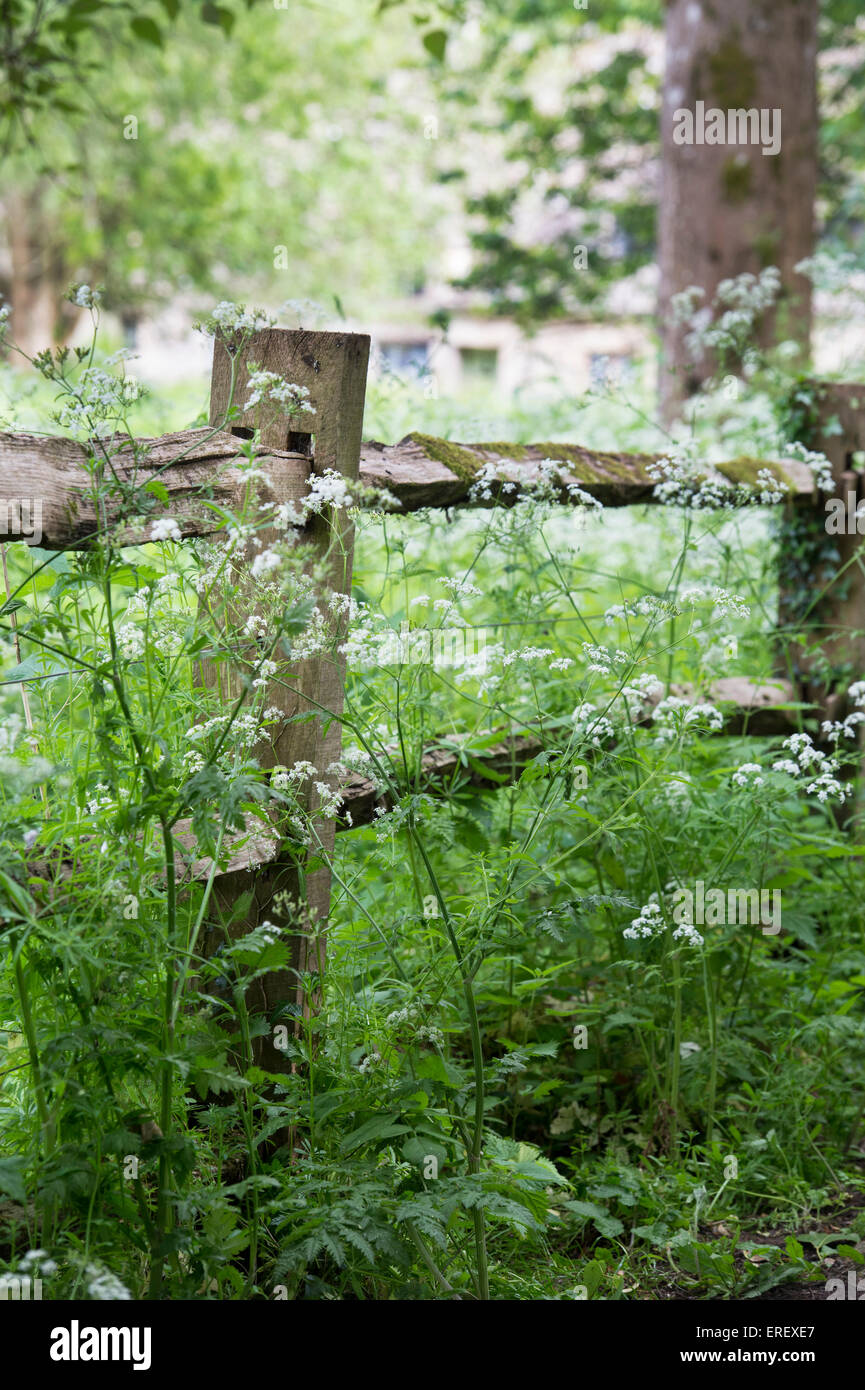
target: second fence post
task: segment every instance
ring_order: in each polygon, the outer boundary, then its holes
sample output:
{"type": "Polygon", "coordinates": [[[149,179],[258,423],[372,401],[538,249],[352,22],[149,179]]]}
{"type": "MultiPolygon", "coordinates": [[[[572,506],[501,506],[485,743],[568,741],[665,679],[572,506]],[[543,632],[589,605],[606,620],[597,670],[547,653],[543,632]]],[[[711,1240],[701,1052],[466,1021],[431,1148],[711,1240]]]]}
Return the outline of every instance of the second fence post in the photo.
{"type": "MultiPolygon", "coordinates": [[[[236,364],[235,401],[242,406],[247,397],[248,362],[307,389],[315,412],[262,425],[263,446],[308,454],[311,474],[331,469],[352,480],[358,473],[370,338],[363,334],[273,330],[254,334],[236,364]]],[[[299,976],[322,975],[331,881],[328,859],[334,848],[335,821],[318,818],[314,823],[322,848],[299,868],[296,853],[284,853],[261,869],[236,871],[217,880],[216,900],[224,915],[232,912],[243,895],[251,893],[251,905],[231,931],[237,935],[267,919],[292,929],[292,970],[269,974],[255,983],[249,1002],[251,1010],[272,1020],[282,1005],[281,1027],[291,1024],[290,1012],[307,1012],[311,1003],[299,984],[299,976]],[[284,903],[297,905],[287,913],[284,903]]],[[[340,757],[345,661],[334,651],[290,663],[291,680],[269,683],[265,705],[282,709],[287,719],[264,756],[270,766],[309,762],[319,771],[316,780],[331,782],[324,770],[340,757]]],[[[344,510],[328,509],[309,523],[304,540],[312,542],[319,565],[326,565],[321,587],[341,595],[351,593],[354,527],[344,510]]],[[[214,351],[210,419],[214,425],[224,420],[231,389],[231,358],[218,339],[214,351]]],[[[272,1027],[255,1044],[255,1061],[268,1071],[290,1071],[290,1063],[272,1027]]],[[[202,665],[205,684],[224,688],[226,674],[207,661],[202,665]]],[[[256,422],[252,416],[241,413],[230,424],[236,433],[248,434],[256,422]]],[[[314,817],[320,798],[311,790],[306,804],[314,817]]],[[[262,535],[264,545],[276,536],[262,535]]]]}

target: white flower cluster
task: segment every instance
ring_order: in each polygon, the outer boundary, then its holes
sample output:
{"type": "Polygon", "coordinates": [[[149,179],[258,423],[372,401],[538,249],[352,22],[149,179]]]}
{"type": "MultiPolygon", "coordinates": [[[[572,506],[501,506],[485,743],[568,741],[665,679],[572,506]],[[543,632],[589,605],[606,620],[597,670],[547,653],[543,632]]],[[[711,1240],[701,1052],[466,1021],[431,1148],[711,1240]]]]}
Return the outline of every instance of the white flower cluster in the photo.
{"type": "Polygon", "coordinates": [[[179,523],[173,518],[163,518],[152,523],[150,538],[154,542],[166,540],[179,542],[183,539],[179,523]]]}
{"type": "Polygon", "coordinates": [[[655,483],[652,495],[663,504],[699,510],[717,510],[755,506],[773,505],[782,501],[790,490],[789,485],[776,477],[769,468],[760,468],[753,484],[742,482],[735,483],[720,475],[699,471],[696,463],[684,454],[680,454],[651,461],[646,467],[647,474],[655,483]]]}
{"type": "Polygon", "coordinates": [[[77,307],[95,309],[101,300],[101,293],[97,290],[92,289],[89,285],[82,283],[71,287],[66,297],[77,307]]]}
{"type": "Polygon", "coordinates": [[[299,760],[289,769],[282,765],[277,765],[272,769],[270,781],[271,786],[277,790],[289,790],[303,782],[318,775],[317,770],[313,764],[305,760],[299,760]]]}
{"type": "Polygon", "coordinates": [[[665,921],[662,909],[657,900],[657,895],[653,894],[649,901],[641,907],[639,916],[631,921],[631,925],[623,930],[623,937],[634,940],[645,938],[651,938],[661,933],[664,929],[665,921]]]}
{"type": "Polygon", "coordinates": [[[619,650],[612,652],[605,648],[586,642],[582,642],[582,649],[589,663],[587,671],[605,675],[611,675],[615,665],[626,665],[630,663],[631,659],[628,653],[619,650]]]}
{"type": "MultiPolygon", "coordinates": [[[[260,923],[257,929],[256,935],[260,937],[261,942],[264,947],[276,944],[279,940],[282,929],[277,925],[266,919],[260,923]]],[[[249,936],[244,937],[244,945],[249,941],[249,936]]]]}
{"type": "Polygon", "coordinates": [[[668,741],[686,729],[701,725],[713,732],[720,732],[723,727],[723,716],[717,708],[705,702],[692,704],[680,697],[668,696],[656,705],[653,714],[653,720],[660,742],[668,741]]]}
{"type": "Polygon", "coordinates": [[[688,944],[696,947],[704,944],[704,938],[700,932],[690,923],[681,923],[673,933],[673,938],[679,940],[684,940],[688,944]]]}
{"type": "Polygon", "coordinates": [[[310,403],[310,394],[307,387],[292,383],[277,373],[263,369],[258,363],[250,362],[248,366],[248,387],[250,394],[243,408],[247,412],[266,400],[273,402],[282,408],[286,414],[291,415],[302,412],[310,414],[316,413],[315,409],[310,403]]]}
{"type": "Polygon", "coordinates": [[[145,655],[146,645],[144,632],[135,622],[128,622],[117,627],[115,634],[118,649],[123,659],[130,662],[140,660],[145,655]]]}
{"type": "Polygon", "coordinates": [[[839,766],[838,760],[825,754],[814,746],[811,737],[806,733],[796,733],[785,740],[783,746],[793,754],[793,758],[781,759],[773,763],[773,771],[781,772],[807,782],[805,788],[806,794],[816,794],[819,801],[824,803],[835,797],[843,805],[852,792],[851,784],[842,784],[837,777],[839,766]]]}
{"type": "Polygon", "coordinates": [[[703,603],[710,602],[715,613],[720,617],[733,616],[737,618],[749,617],[750,608],[740,596],[732,594],[717,585],[709,591],[699,586],[692,586],[681,591],[679,598],[681,604],[690,607],[695,607],[703,603]]]}
{"type": "Polygon", "coordinates": [[[618,698],[624,705],[630,722],[640,718],[645,711],[647,704],[663,691],[663,684],[658,677],[651,673],[643,673],[635,678],[632,682],[623,686],[618,698]]]}
{"type": "Polygon", "coordinates": [[[222,300],[214,309],[208,320],[201,327],[212,335],[232,336],[239,333],[250,334],[274,327],[276,319],[261,309],[247,310],[244,305],[222,300]]]}
{"type": "Polygon", "coordinates": [[[387,1027],[396,1031],[408,1031],[417,1042],[428,1042],[437,1047],[441,1048],[444,1044],[444,1036],[440,1029],[420,1022],[420,1010],[414,1006],[407,1006],[399,1010],[392,1012],[385,1020],[387,1027]]]}
{"type": "Polygon", "coordinates": [[[755,325],[762,314],[775,303],[781,288],[781,276],[777,267],[769,266],[757,276],[747,273],[720,281],[712,307],[697,305],[705,297],[703,289],[693,286],[673,297],[673,311],[677,321],[688,325],[689,330],[685,338],[686,347],[696,361],[708,352],[747,355],[755,325]]]}
{"type": "Polygon", "coordinates": [[[96,1301],[123,1301],[132,1299],[132,1294],[117,1276],[103,1266],[92,1263],[88,1263],[85,1267],[88,1294],[90,1298],[96,1301]]]}
{"type": "Polygon", "coordinates": [[[151,650],[162,655],[178,655],[183,641],[182,629],[179,624],[177,607],[172,605],[175,599],[184,600],[175,574],[171,573],[159,578],[154,586],[144,585],[129,596],[123,622],[114,630],[120,655],[127,661],[136,661],[144,658],[147,648],[146,631],[149,635],[151,650]]]}
{"type": "Polygon", "coordinates": [[[704,472],[698,472],[698,463],[688,455],[682,445],[671,455],[649,462],[646,467],[647,476],[655,483],[653,494],[656,500],[665,505],[684,507],[700,510],[716,510],[736,506],[739,496],[737,486],[721,476],[708,476],[704,472]]]}
{"type": "Polygon", "coordinates": [[[310,478],[310,491],[307,497],[303,499],[302,505],[306,514],[319,513],[327,506],[342,508],[352,505],[352,499],[349,492],[349,481],[335,470],[327,468],[322,475],[315,475],[310,478]]]}
{"type": "Polygon", "coordinates": [[[373,1069],[382,1063],[382,1056],[376,1050],[366,1055],[358,1065],[358,1070],[362,1075],[366,1075],[373,1069]]]}
{"type": "Polygon", "coordinates": [[[474,596],[482,596],[482,590],[467,580],[460,580],[455,578],[443,577],[439,577],[438,582],[449,589],[455,598],[474,596]]]}
{"type": "MultiPolygon", "coordinates": [[[[243,711],[234,718],[217,760],[218,766],[227,773],[235,772],[235,764],[238,757],[248,757],[256,744],[267,735],[253,711],[243,711]]],[[[193,775],[204,767],[206,760],[202,747],[211,738],[218,740],[222,735],[231,715],[219,715],[192,727],[185,732],[184,739],[193,746],[183,755],[183,766],[187,775],[193,775]]]]}
{"type": "Polygon", "coordinates": [[[506,668],[518,660],[529,662],[544,660],[555,655],[553,649],[529,646],[506,653],[502,659],[502,664],[506,668]]]}
{"type": "Polygon", "coordinates": [[[527,476],[526,466],[510,459],[484,463],[477,473],[469,493],[471,501],[488,501],[499,495],[513,494],[519,487],[521,503],[560,503],[566,499],[570,504],[595,512],[602,510],[602,504],[578,485],[567,480],[569,465],[565,460],[546,458],[541,460],[533,477],[527,476]]]}
{"type": "Polygon", "coordinates": [[[14,711],[0,724],[0,754],[9,754],[13,753],[23,733],[24,725],[21,715],[14,711]]]}
{"type": "Polygon", "coordinates": [[[831,464],[825,454],[810,450],[799,441],[787,443],[784,447],[784,452],[787,457],[804,463],[810,470],[819,491],[831,494],[835,491],[835,483],[833,478],[831,464]]]}
{"type": "Polygon", "coordinates": [[[847,715],[843,721],[823,721],[821,725],[821,731],[828,742],[838,743],[842,738],[855,740],[857,736],[857,727],[865,721],[865,714],[860,709],[847,715]]]}
{"type": "Polygon", "coordinates": [[[662,621],[676,615],[676,608],[670,601],[658,598],[652,595],[646,595],[625,604],[613,605],[605,611],[604,616],[605,625],[612,626],[631,617],[647,617],[662,621]]]}
{"type": "Polygon", "coordinates": [[[100,438],[112,433],[125,418],[130,406],[143,396],[143,388],[132,376],[114,374],[109,368],[128,359],[129,355],[124,349],[106,359],[104,367],[84,367],[76,383],[69,385],[53,418],[64,431],[87,438],[100,438]]]}
{"type": "Polygon", "coordinates": [[[36,1249],[28,1250],[18,1263],[17,1272],[23,1274],[30,1274],[34,1268],[38,1270],[39,1275],[48,1277],[56,1273],[58,1267],[55,1261],[50,1258],[48,1251],[38,1248],[36,1249]]]}
{"type": "Polygon", "coordinates": [[[600,748],[603,741],[615,737],[615,730],[613,724],[605,715],[599,713],[594,705],[587,702],[583,702],[575,708],[571,717],[575,735],[580,741],[588,742],[591,746],[600,748]]]}
{"type": "Polygon", "coordinates": [[[746,763],[739,766],[732,775],[732,781],[734,785],[743,788],[754,787],[763,785],[762,767],[758,764],[752,763],[746,763]]]}
{"type": "Polygon", "coordinates": [[[283,562],[283,558],[277,550],[267,547],[254,557],[251,566],[251,574],[254,579],[266,578],[280,568],[283,562]]]}
{"type": "Polygon", "coordinates": [[[516,469],[517,465],[509,461],[490,462],[483,464],[476,475],[469,494],[471,501],[493,500],[493,484],[501,483],[496,491],[496,495],[509,495],[516,491],[517,483],[510,475],[509,470],[516,469]]]}
{"type": "Polygon", "coordinates": [[[109,788],[105,785],[100,783],[95,787],[94,792],[87,804],[87,811],[90,816],[94,816],[107,807],[113,807],[114,803],[109,788]]]}
{"type": "Polygon", "coordinates": [[[770,506],[780,503],[788,495],[790,488],[788,484],[777,479],[770,469],[763,468],[758,471],[754,487],[755,491],[754,499],[757,504],[770,506]]]}

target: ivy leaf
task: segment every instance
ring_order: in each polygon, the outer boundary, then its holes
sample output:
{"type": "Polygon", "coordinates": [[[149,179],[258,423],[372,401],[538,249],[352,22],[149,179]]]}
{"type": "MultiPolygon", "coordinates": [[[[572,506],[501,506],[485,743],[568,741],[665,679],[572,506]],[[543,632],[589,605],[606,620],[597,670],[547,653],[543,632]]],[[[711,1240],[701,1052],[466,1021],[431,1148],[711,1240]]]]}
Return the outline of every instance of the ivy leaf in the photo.
{"type": "Polygon", "coordinates": [[[445,55],[448,37],[446,31],[442,30],[433,30],[423,36],[423,44],[426,49],[437,62],[443,62],[445,55]]]}
{"type": "Polygon", "coordinates": [[[163,47],[162,34],[158,26],[151,18],[144,16],[138,16],[131,20],[130,27],[137,37],[158,47],[163,47]]]}

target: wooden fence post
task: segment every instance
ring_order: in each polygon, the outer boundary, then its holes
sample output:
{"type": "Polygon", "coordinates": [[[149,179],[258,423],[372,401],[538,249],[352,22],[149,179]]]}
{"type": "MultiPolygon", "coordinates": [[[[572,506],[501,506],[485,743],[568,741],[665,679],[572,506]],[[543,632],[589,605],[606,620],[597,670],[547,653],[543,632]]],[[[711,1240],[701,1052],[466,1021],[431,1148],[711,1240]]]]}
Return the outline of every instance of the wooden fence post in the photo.
{"type": "MultiPolygon", "coordinates": [[[[865,580],[863,535],[845,519],[840,534],[828,529],[826,494],[821,494],[813,512],[796,509],[796,530],[790,534],[788,552],[780,557],[785,578],[779,598],[781,625],[796,629],[817,592],[827,591],[808,615],[806,629],[811,641],[819,645],[819,658],[805,652],[798,657],[794,674],[802,696],[816,707],[822,719],[839,719],[847,712],[846,689],[852,682],[865,676],[865,580]]],[[[843,501],[845,518],[848,512],[848,497],[852,495],[851,513],[865,497],[864,476],[853,469],[853,455],[865,449],[865,385],[814,382],[814,423],[807,446],[825,455],[830,462],[836,496],[843,501]]]]}
{"type": "MultiPolygon", "coordinates": [[[[235,405],[244,406],[250,361],[307,389],[315,412],[262,424],[262,442],[266,447],[309,454],[311,474],[332,469],[353,480],[358,473],[370,338],[362,334],[267,330],[253,335],[236,364],[235,405]]],[[[217,879],[215,897],[220,910],[230,913],[244,893],[252,892],[252,902],[243,922],[233,925],[232,935],[239,935],[268,919],[285,926],[288,916],[273,903],[278,893],[301,905],[293,923],[292,970],[267,975],[255,983],[249,998],[250,1011],[270,1017],[280,1005],[295,1005],[307,1013],[311,1000],[304,998],[295,973],[322,972],[331,880],[328,859],[334,848],[335,821],[318,819],[315,824],[325,852],[312,857],[308,872],[298,873],[295,859],[286,854],[257,870],[236,870],[217,879]]],[[[309,761],[329,784],[325,769],[340,757],[345,661],[334,652],[292,663],[293,691],[278,683],[268,684],[265,706],[280,707],[288,717],[321,707],[337,717],[331,720],[317,713],[314,718],[284,725],[265,756],[266,765],[291,765],[300,760],[309,761]]],[[[350,594],[352,574],[353,526],[347,514],[330,509],[307,525],[305,539],[313,544],[319,563],[327,556],[326,587],[333,592],[350,594]]],[[[231,360],[224,346],[215,341],[210,416],[215,426],[223,420],[229,403],[231,360]]],[[[287,1072],[292,1066],[271,1032],[255,1042],[255,1061],[268,1071],[287,1072]]],[[[230,698],[225,671],[207,660],[201,664],[204,682],[230,698]]],[[[241,413],[229,426],[234,432],[246,434],[256,424],[252,414],[241,413]]],[[[321,800],[311,791],[307,805],[312,813],[321,800]]],[[[258,533],[265,546],[277,537],[275,532],[258,533]]],[[[290,1017],[279,1019],[290,1028],[290,1017]]]]}

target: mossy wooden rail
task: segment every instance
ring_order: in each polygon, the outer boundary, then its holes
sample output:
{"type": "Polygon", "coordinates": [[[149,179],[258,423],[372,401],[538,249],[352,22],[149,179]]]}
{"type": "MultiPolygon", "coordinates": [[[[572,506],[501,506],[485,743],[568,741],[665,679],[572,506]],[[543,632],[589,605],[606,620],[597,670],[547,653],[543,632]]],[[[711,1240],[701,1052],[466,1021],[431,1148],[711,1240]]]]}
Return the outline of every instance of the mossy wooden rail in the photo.
{"type": "MultiPolygon", "coordinates": [[[[616,507],[655,502],[647,465],[663,455],[603,452],[564,442],[458,444],[415,432],[393,445],[364,440],[360,450],[358,475],[363,484],[386,489],[398,499],[401,511],[492,505],[470,495],[475,478],[485,463],[511,462],[518,466],[528,486],[536,479],[540,463],[551,458],[563,462],[561,500],[568,505],[567,482],[573,482],[605,506],[616,507]]],[[[146,486],[157,477],[168,496],[163,510],[177,521],[185,539],[212,535],[220,526],[210,502],[229,509],[239,504],[243,487],[236,436],[226,430],[206,427],[133,441],[120,437],[103,441],[118,477],[128,490],[124,505],[128,511],[130,494],[149,509],[138,524],[126,521],[116,538],[125,545],[145,544],[156,512],[146,486]]],[[[99,532],[84,447],[67,439],[0,432],[0,498],[40,498],[43,548],[58,550],[86,548],[99,532]]],[[[770,462],[741,458],[713,465],[714,473],[733,482],[752,482],[759,468],[766,468],[788,486],[792,500],[809,504],[815,495],[812,474],[797,460],[770,462]]],[[[261,444],[258,451],[269,460],[273,486],[262,491],[263,502],[295,501],[304,493],[313,461],[308,454],[261,444]]],[[[522,492],[518,481],[516,491],[499,499],[499,505],[515,502],[522,492]]],[[[116,503],[109,502],[108,523],[116,520],[116,503]]]]}
{"type": "MultiPolygon", "coordinates": [[[[363,335],[270,331],[253,336],[236,363],[236,392],[242,392],[249,361],[307,387],[315,412],[305,434],[286,424],[268,426],[256,448],[269,461],[261,501],[273,505],[304,497],[312,474],[330,468],[395,496],[401,512],[490,505],[473,486],[485,465],[507,461],[518,486],[498,502],[515,502],[549,459],[560,461],[561,503],[568,505],[570,483],[611,507],[656,502],[649,464],[661,455],[599,451],[568,442],[459,444],[416,432],[392,445],[361,440],[369,339],[363,335]]],[[[242,413],[229,414],[227,354],[216,345],[210,426],[147,439],[117,437],[102,441],[122,496],[94,505],[88,451],[72,441],[29,434],[0,434],[0,505],[0,526],[11,540],[9,499],[41,502],[41,546],[48,550],[87,549],[107,526],[123,546],[148,544],[153,521],[170,515],[188,540],[213,534],[221,528],[218,510],[239,508],[244,487],[237,435],[250,436],[255,421],[242,413]]],[[[329,856],[335,830],[368,823],[399,796],[405,784],[396,758],[392,783],[386,790],[357,775],[345,780],[338,816],[316,826],[324,848],[304,878],[306,889],[293,972],[259,982],[253,1007],[271,1019],[287,1005],[307,1010],[311,999],[298,987],[299,976],[321,975],[330,890],[329,856]]],[[[286,710],[286,729],[267,759],[283,764],[302,759],[324,768],[338,756],[344,675],[338,663],[315,658],[304,661],[291,700],[277,681],[268,690],[268,702],[286,710]],[[324,708],[333,718],[296,722],[291,715],[324,708]]],[[[217,873],[217,904],[225,910],[252,889],[244,931],[267,915],[280,919],[276,901],[298,891],[300,880],[276,822],[256,819],[228,842],[217,873]]],[[[723,733],[771,735],[791,731],[798,716],[843,708],[805,662],[793,677],[758,686],[744,677],[722,682],[711,692],[676,689],[684,698],[713,698],[724,714],[723,733]]],[[[427,748],[421,762],[421,782],[428,792],[497,787],[516,778],[550,743],[532,729],[500,729],[466,757],[467,745],[457,737],[427,748]]],[[[865,447],[865,386],[819,386],[819,422],[810,443],[829,455],[838,491],[862,496],[862,476],[853,469],[853,455],[865,447]]],[[[853,581],[835,590],[830,573],[816,610],[839,669],[846,663],[862,675],[865,598],[858,536],[842,541],[842,560],[853,581]],[[850,642],[843,635],[852,627],[858,635],[850,642]]],[[[711,475],[749,484],[765,468],[784,484],[785,505],[800,513],[816,535],[825,527],[811,470],[798,461],[740,458],[712,465],[711,475]]],[[[347,514],[334,512],[313,521],[307,537],[324,553],[337,533],[342,566],[329,583],[347,593],[351,584],[352,526],[347,514]]],[[[212,865],[197,858],[189,824],[174,828],[178,859],[187,878],[209,873],[212,865]]],[[[272,1070],[284,1069],[285,1060],[266,1038],[259,1058],[272,1070]]],[[[204,682],[220,689],[221,673],[204,663],[204,682]]],[[[782,592],[781,622],[796,620],[782,592]]],[[[642,716],[651,722],[651,701],[642,716]]]]}

